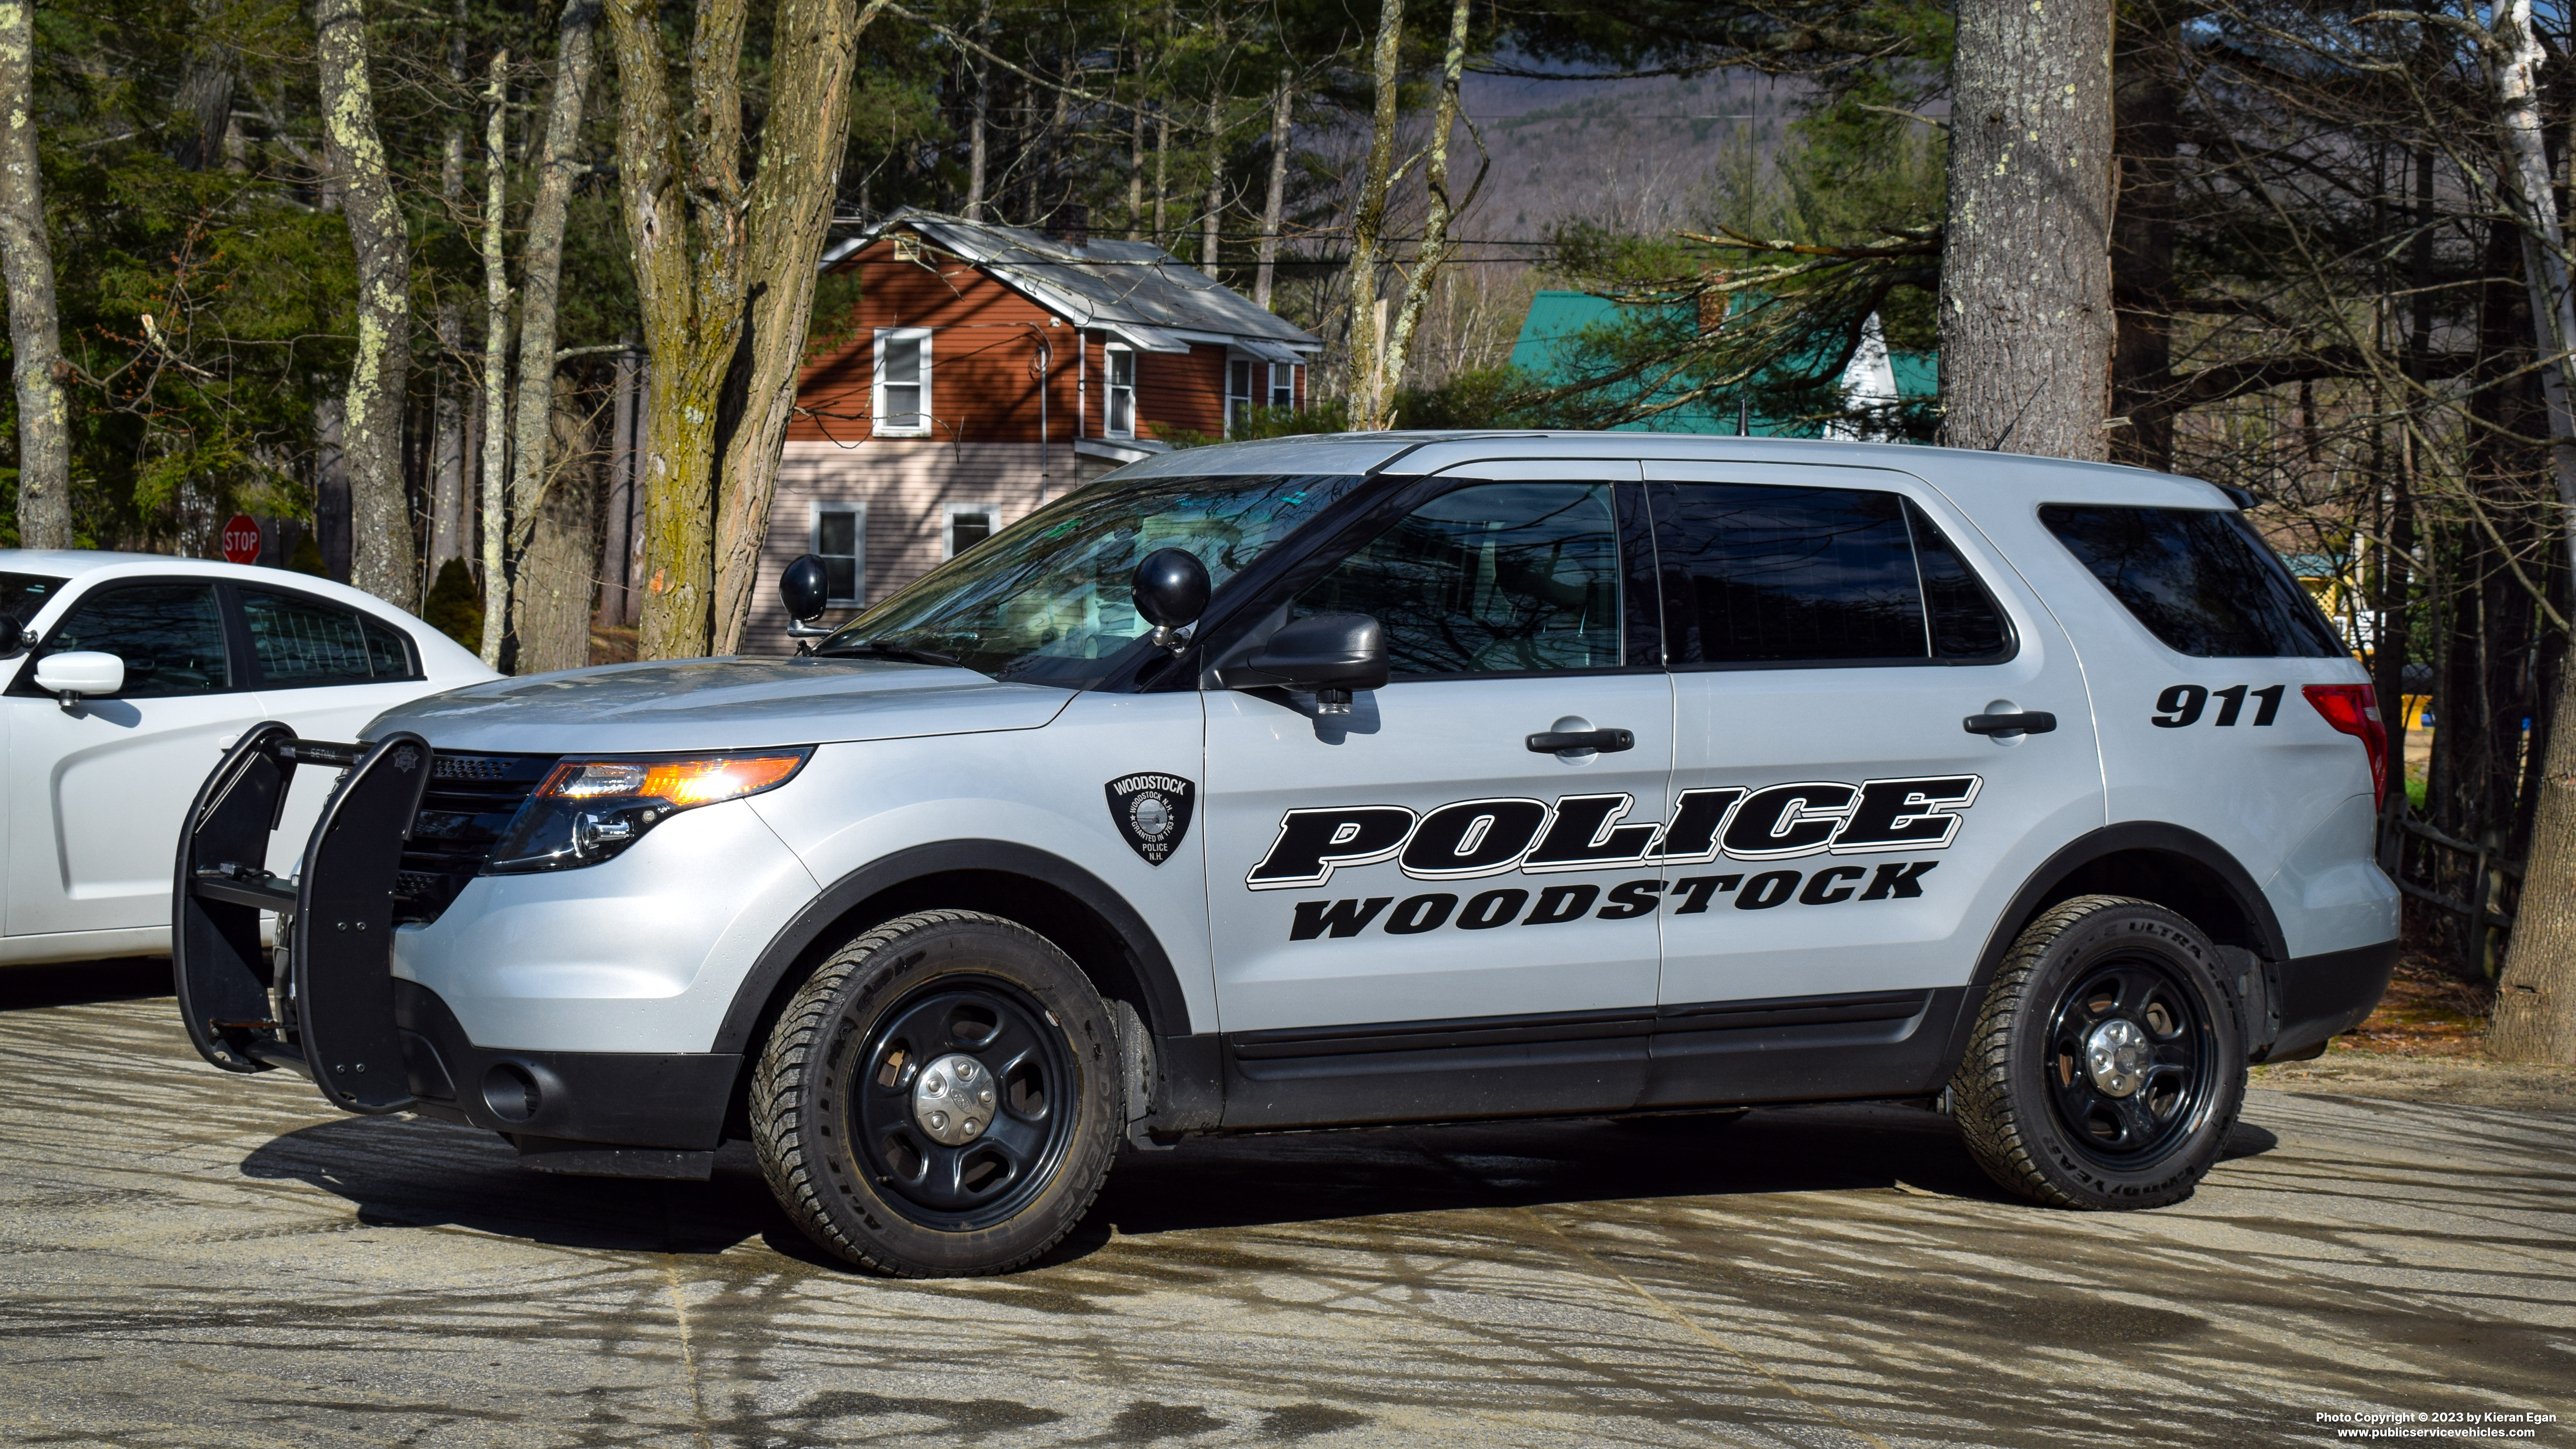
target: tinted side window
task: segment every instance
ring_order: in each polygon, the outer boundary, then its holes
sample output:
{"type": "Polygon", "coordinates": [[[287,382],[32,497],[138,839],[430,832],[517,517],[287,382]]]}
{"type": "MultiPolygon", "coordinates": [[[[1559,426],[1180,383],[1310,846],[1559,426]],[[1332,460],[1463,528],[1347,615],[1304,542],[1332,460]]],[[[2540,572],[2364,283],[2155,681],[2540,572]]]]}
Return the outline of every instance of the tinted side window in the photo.
{"type": "Polygon", "coordinates": [[[204,584],[148,583],[105,586],[81,599],[43,647],[43,656],[84,650],[117,654],[125,663],[125,683],[118,697],[131,699],[215,693],[235,687],[224,644],[224,630],[214,588],[204,584]]]}
{"type": "Polygon", "coordinates": [[[1665,594],[1668,653],[1675,664],[1710,664],[1920,660],[1931,655],[1924,609],[1904,501],[1898,494],[1873,491],[1727,484],[1653,484],[1665,594]]]}
{"type": "Polygon", "coordinates": [[[265,687],[283,688],[362,683],[415,678],[417,673],[400,632],[359,612],[296,595],[242,589],[239,595],[265,687]]]}
{"type": "Polygon", "coordinates": [[[2332,657],[2345,652],[2314,604],[2238,514],[2223,511],[2052,504],[2039,510],[2043,522],[2142,624],[2176,652],[2199,657],[2332,657]]]}
{"type": "Polygon", "coordinates": [[[1906,508],[1915,546],[1916,560],[1928,609],[1933,653],[1940,658],[1968,662],[2002,659],[2012,652],[2013,639],[2000,608],[1931,518],[1908,499],[1906,508]]]}
{"type": "Polygon", "coordinates": [[[1621,663],[1621,599],[1617,528],[1610,484],[1494,483],[1464,487],[1430,501],[1352,554],[1296,597],[1295,614],[1362,613],[1376,617],[1385,628],[1392,674],[1443,675],[1615,667],[1621,663]]]}

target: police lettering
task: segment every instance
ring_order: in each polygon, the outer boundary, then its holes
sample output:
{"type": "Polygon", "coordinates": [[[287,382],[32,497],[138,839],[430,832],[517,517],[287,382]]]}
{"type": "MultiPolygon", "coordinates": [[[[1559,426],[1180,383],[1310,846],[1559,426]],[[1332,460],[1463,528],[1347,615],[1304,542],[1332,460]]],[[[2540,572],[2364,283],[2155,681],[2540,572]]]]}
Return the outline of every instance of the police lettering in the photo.
{"type": "MultiPolygon", "coordinates": [[[[1844,783],[1828,781],[1690,789],[1678,794],[1670,823],[1631,819],[1636,800],[1627,793],[1567,795],[1553,802],[1518,797],[1456,801],[1424,812],[1390,804],[1288,810],[1268,851],[1244,878],[1252,890],[1311,888],[1329,883],[1335,869],[1395,861],[1403,876],[1424,881],[1462,880],[1509,873],[1532,875],[1710,863],[1719,860],[1774,861],[1809,855],[1938,851],[1953,843],[1982,782],[1971,774],[1844,783]]],[[[1783,904],[1794,887],[1805,905],[1911,896],[1910,881],[1836,866],[1813,874],[1768,869],[1745,879],[1721,875],[1690,879],[1733,882],[1701,886],[1679,913],[1705,909],[1708,892],[1743,889],[1754,910],[1783,904]]],[[[1500,905],[1492,892],[1465,898],[1459,924],[1485,920],[1500,905]]],[[[1437,897],[1421,895],[1398,905],[1397,920],[1427,920],[1437,897]]]]}
{"type": "Polygon", "coordinates": [[[1662,901],[1674,902],[1674,916],[1703,914],[1721,899],[1739,910],[1762,911],[1786,905],[1819,906],[1923,897],[1922,879],[1940,863],[1936,860],[1888,862],[1874,866],[1833,865],[1808,874],[1793,869],[1625,881],[1604,891],[1589,883],[1550,884],[1535,892],[1518,888],[1494,889],[1462,899],[1451,893],[1421,894],[1396,902],[1390,897],[1295,902],[1290,940],[1355,937],[1376,921],[1387,935],[1423,934],[1446,926],[1469,930],[1566,924],[1587,919],[1624,920],[1652,913],[1662,901]]]}

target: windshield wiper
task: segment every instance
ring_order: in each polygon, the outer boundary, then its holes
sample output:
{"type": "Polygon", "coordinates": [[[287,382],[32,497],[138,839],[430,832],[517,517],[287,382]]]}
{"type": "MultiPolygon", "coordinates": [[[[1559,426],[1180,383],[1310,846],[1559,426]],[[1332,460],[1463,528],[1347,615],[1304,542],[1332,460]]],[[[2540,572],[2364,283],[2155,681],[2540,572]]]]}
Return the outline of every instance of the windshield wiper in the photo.
{"type": "Polygon", "coordinates": [[[817,654],[824,657],[859,655],[890,658],[936,666],[962,667],[961,661],[952,656],[920,648],[878,640],[861,640],[834,645],[818,650],[817,654]]]}

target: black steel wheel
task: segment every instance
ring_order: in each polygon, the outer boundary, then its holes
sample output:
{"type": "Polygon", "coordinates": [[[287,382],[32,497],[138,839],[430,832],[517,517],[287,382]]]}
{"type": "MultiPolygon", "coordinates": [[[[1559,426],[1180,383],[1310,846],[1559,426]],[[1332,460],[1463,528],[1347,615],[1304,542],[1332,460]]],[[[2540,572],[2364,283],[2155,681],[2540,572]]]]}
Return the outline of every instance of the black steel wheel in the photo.
{"type": "Polygon", "coordinates": [[[1970,1046],[1952,1082],[1955,1114],[1972,1155],[1996,1181],[2018,1194],[2052,1205],[2091,1209],[2159,1206],[2186,1199],[2217,1160],[2242,1105],[2246,1055],[2232,1000],[2220,983],[2215,946],[2184,918],[2152,902],[2086,895],[2044,911],[2016,940],[1986,992],[1970,1046]]]}
{"type": "Polygon", "coordinates": [[[888,921],[846,944],[824,961],[791,1000],[767,1042],[753,1077],[750,1104],[756,1152],[779,1203],[817,1243],[850,1263],[899,1276],[958,1276],[1008,1271],[1045,1253],[1079,1222],[1104,1181],[1113,1151],[1118,1054],[1108,1011],[1076,964],[1045,938],[1014,922],[972,911],[925,911],[888,921]]]}
{"type": "Polygon", "coordinates": [[[980,1228],[1006,1219],[1049,1178],[1074,1136],[1079,1078],[1070,1045],[1033,998],[1001,978],[971,975],[932,982],[892,1008],[878,1021],[863,1051],[850,1057],[845,1088],[850,1138],[899,1211],[918,1224],[950,1231],[980,1228]]]}

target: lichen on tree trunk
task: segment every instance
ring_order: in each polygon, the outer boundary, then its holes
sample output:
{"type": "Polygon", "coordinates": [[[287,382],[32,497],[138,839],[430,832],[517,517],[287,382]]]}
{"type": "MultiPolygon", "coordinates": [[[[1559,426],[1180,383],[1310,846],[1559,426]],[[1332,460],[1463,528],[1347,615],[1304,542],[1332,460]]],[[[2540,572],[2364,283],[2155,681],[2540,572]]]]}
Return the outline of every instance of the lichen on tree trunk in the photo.
{"type": "Polygon", "coordinates": [[[690,657],[735,646],[745,617],[803,354],[814,278],[844,150],[857,36],[886,0],[783,0],[776,17],[775,61],[757,165],[747,189],[743,181],[739,71],[744,0],[700,0],[690,55],[691,106],[686,129],[674,105],[657,10],[639,0],[607,0],[620,78],[619,170],[652,379],[638,482],[647,491],[639,658],[690,657]]]}
{"type": "MultiPolygon", "coordinates": [[[[578,411],[569,379],[557,378],[535,410],[548,424],[551,437],[545,482],[526,519],[527,541],[521,553],[512,598],[519,675],[584,667],[588,663],[594,529],[598,494],[598,453],[578,411]]],[[[523,391],[519,405],[524,416],[530,405],[523,391]]]]}
{"type": "Polygon", "coordinates": [[[74,543],[68,488],[70,441],[53,267],[46,224],[33,92],[33,4],[26,0],[0,0],[0,112],[5,112],[5,128],[0,130],[0,270],[5,270],[20,445],[17,508],[19,545],[28,548],[68,548],[74,543]]]}
{"type": "MultiPolygon", "coordinates": [[[[546,509],[546,491],[560,471],[550,464],[547,444],[554,425],[559,284],[568,205],[581,163],[577,153],[584,102],[593,69],[592,39],[599,13],[599,0],[566,0],[559,22],[554,81],[537,162],[537,182],[525,229],[509,507],[513,556],[524,552],[546,509]]],[[[523,561],[513,582],[513,622],[525,613],[514,600],[526,584],[527,564],[523,561]]],[[[539,667],[528,660],[533,643],[521,632],[519,673],[539,667]]],[[[553,662],[547,668],[575,667],[553,662]]]]}
{"type": "Polygon", "coordinates": [[[2113,135],[2111,88],[2112,7],[2107,0],[1964,0],[1957,8],[1947,219],[1939,301],[1943,437],[1952,446],[2095,460],[2106,458],[2105,391],[2113,328],[2109,247],[2113,135]]]}
{"type": "Polygon", "coordinates": [[[406,609],[419,602],[414,537],[402,464],[402,423],[409,345],[409,238],[375,122],[363,0],[317,0],[317,60],[325,140],[344,189],[344,211],[355,255],[357,276],[356,345],[347,389],[344,452],[351,487],[354,585],[406,609]]]}

